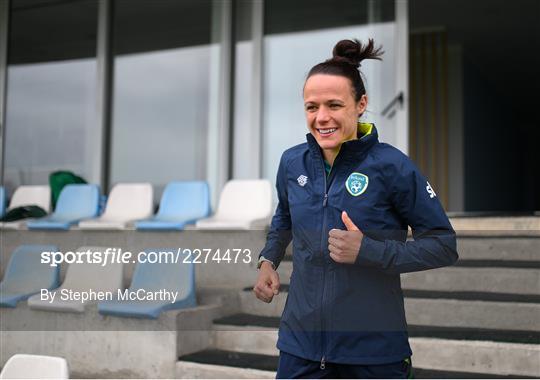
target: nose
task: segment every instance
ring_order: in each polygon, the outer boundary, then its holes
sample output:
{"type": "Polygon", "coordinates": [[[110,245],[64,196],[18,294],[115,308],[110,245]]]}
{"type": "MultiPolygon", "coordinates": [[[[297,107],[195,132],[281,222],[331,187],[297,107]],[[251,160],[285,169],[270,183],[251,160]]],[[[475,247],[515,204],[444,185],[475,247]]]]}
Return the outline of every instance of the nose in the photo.
{"type": "Polygon", "coordinates": [[[329,121],[330,119],[330,115],[326,107],[320,107],[317,112],[317,114],[316,118],[318,123],[324,123],[329,121]]]}

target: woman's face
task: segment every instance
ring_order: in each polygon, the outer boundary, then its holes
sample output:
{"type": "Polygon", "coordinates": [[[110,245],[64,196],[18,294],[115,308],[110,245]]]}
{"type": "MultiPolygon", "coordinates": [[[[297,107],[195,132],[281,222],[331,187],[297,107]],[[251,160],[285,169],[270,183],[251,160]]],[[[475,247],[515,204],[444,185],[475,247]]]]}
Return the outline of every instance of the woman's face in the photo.
{"type": "Polygon", "coordinates": [[[304,107],[308,128],[322,149],[337,152],[343,142],[357,138],[357,125],[359,115],[363,113],[367,105],[367,98],[364,94],[360,100],[356,103],[353,93],[353,89],[349,79],[335,75],[317,74],[308,78],[304,87],[304,107]]]}

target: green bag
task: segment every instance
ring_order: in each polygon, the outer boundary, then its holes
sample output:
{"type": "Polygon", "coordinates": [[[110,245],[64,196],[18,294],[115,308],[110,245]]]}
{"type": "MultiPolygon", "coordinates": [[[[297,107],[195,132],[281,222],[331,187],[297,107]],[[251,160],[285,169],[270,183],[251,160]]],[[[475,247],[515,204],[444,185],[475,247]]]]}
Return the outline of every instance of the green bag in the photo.
{"type": "Polygon", "coordinates": [[[8,211],[0,221],[5,222],[10,222],[28,218],[38,218],[43,217],[47,215],[46,211],[40,207],[35,205],[28,205],[26,206],[20,206],[8,211]]]}
{"type": "Polygon", "coordinates": [[[53,211],[55,209],[56,203],[61,192],[64,186],[71,184],[86,184],[87,182],[82,178],[69,171],[57,171],[50,174],[49,178],[49,182],[51,189],[51,198],[53,211]]]}

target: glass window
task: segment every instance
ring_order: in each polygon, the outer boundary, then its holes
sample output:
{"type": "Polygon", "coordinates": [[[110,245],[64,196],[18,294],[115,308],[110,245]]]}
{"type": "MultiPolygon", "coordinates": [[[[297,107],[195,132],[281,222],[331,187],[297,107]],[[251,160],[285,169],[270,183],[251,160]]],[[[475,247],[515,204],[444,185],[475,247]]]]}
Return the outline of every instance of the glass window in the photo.
{"type": "Polygon", "coordinates": [[[5,184],[10,190],[22,184],[47,184],[49,173],[61,169],[73,171],[90,181],[94,180],[99,174],[92,171],[92,156],[96,150],[91,138],[96,124],[96,42],[97,0],[83,0],[75,2],[47,2],[35,0],[15,0],[11,1],[7,78],[5,167],[5,184]]]}
{"type": "Polygon", "coordinates": [[[259,140],[254,119],[255,97],[260,95],[254,93],[254,80],[256,80],[254,73],[253,45],[252,36],[252,15],[254,3],[252,0],[237,0],[236,5],[235,42],[234,95],[234,128],[232,149],[234,157],[232,171],[232,177],[236,179],[247,178],[253,178],[260,164],[259,159],[245,159],[252,154],[253,144],[257,144],[259,140]]]}
{"type": "Polygon", "coordinates": [[[212,80],[211,73],[219,59],[219,44],[212,44],[212,24],[213,2],[208,0],[163,0],[157,1],[135,0],[120,0],[116,2],[114,37],[114,75],[111,168],[110,183],[144,181],[153,183],[157,192],[171,180],[182,180],[207,179],[207,143],[210,118],[211,89],[218,84],[212,80]]]}

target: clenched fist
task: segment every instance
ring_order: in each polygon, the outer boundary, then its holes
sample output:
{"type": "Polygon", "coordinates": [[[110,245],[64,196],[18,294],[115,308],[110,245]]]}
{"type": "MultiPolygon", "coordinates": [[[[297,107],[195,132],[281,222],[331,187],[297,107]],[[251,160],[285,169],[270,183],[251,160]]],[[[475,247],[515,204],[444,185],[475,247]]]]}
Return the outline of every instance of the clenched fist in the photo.
{"type": "Polygon", "coordinates": [[[253,290],[257,298],[267,303],[270,303],[275,295],[279,293],[280,282],[278,273],[274,270],[271,263],[267,262],[263,262],[260,268],[258,278],[253,290]]]}

